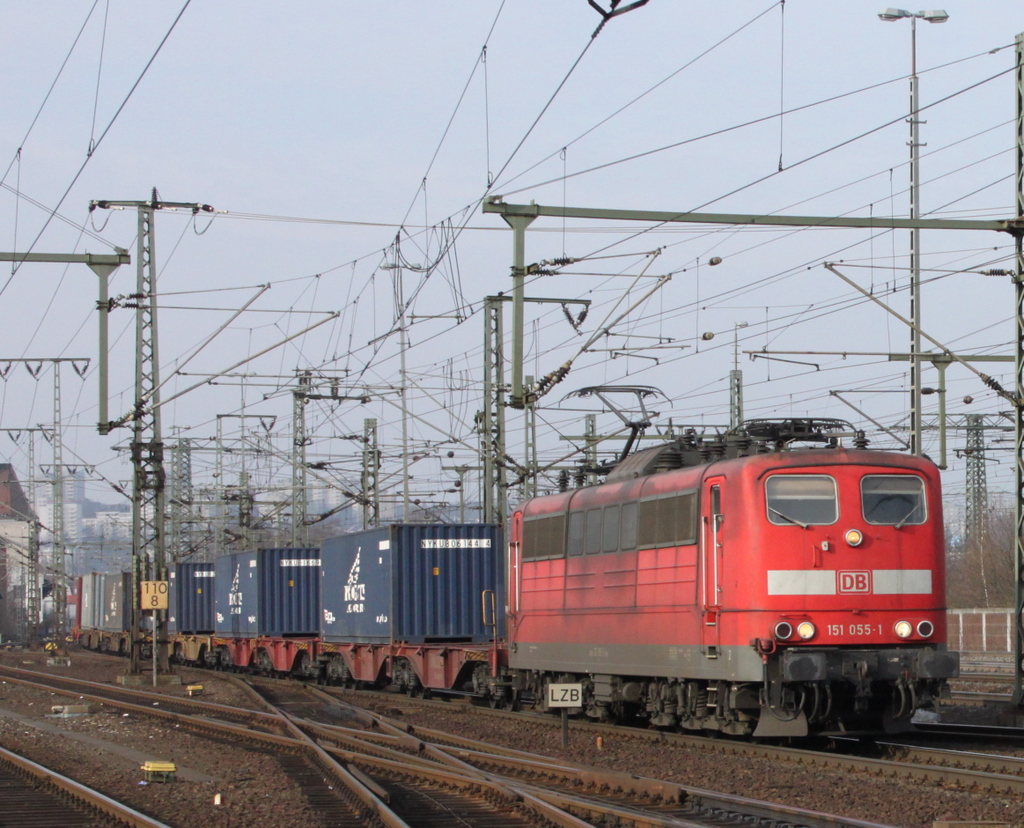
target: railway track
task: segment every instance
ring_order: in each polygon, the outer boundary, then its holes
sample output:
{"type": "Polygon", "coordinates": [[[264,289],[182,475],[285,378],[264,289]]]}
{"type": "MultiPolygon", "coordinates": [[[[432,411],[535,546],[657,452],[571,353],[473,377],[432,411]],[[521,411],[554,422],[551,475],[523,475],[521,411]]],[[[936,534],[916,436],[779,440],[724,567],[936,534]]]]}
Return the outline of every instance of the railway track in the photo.
{"type": "Polygon", "coordinates": [[[64,828],[106,828],[116,826],[135,828],[169,828],[165,824],[113,800],[100,793],[10,751],[0,748],[0,784],[4,813],[0,819],[4,828],[39,828],[43,826],[60,826],[64,828]]]}
{"type": "Polygon", "coordinates": [[[376,799],[359,781],[335,772],[334,763],[319,756],[315,747],[293,739],[288,721],[281,714],[238,708],[191,699],[181,699],[161,694],[0,666],[0,675],[5,681],[65,694],[80,700],[115,708],[131,715],[156,718],[170,726],[182,727],[202,737],[247,747],[273,756],[282,770],[305,795],[310,804],[323,819],[323,824],[335,826],[399,825],[375,813],[376,799]]]}
{"type": "MultiPolygon", "coordinates": [[[[765,757],[806,766],[837,769],[849,773],[869,774],[873,776],[890,775],[929,784],[950,785],[1002,794],[1024,795],[1024,759],[930,747],[897,741],[848,739],[825,740],[831,743],[826,749],[810,749],[759,744],[738,740],[723,740],[657,731],[624,729],[618,726],[572,721],[569,727],[578,732],[637,739],[660,744],[699,745],[702,749],[741,755],[765,757]]],[[[969,740],[973,745],[979,740],[999,738],[1004,742],[1016,741],[1024,746],[1024,729],[963,725],[922,724],[918,733],[924,737],[969,740]]],[[[506,717],[524,715],[479,708],[473,712],[483,716],[506,717]]],[[[554,728],[559,724],[548,715],[538,714],[530,719],[554,728]]],[[[417,700],[411,704],[436,705],[445,703],[417,700]]],[[[417,727],[417,733],[422,737],[424,730],[417,727]]]]}
{"type": "MultiPolygon", "coordinates": [[[[318,689],[306,687],[305,692],[330,705],[348,706],[355,720],[381,733],[367,741],[351,729],[305,721],[298,724],[318,738],[319,743],[335,745],[331,751],[375,777],[392,775],[411,756],[426,769],[434,765],[455,769],[444,773],[449,779],[479,779],[520,796],[535,798],[573,816],[603,824],[620,822],[639,826],[708,825],[743,823],[795,826],[867,826],[876,824],[726,795],[624,773],[610,772],[487,744],[441,732],[415,728],[415,733],[386,717],[360,710],[318,689]]],[[[280,690],[267,691],[265,682],[255,681],[259,691],[280,698],[280,690]]],[[[294,702],[308,707],[307,699],[294,702]]]]}
{"type": "MultiPolygon", "coordinates": [[[[268,719],[261,719],[264,730],[247,732],[246,738],[292,754],[302,754],[336,785],[341,782],[361,804],[360,820],[392,826],[450,826],[456,813],[464,825],[553,825],[578,827],[624,821],[643,826],[684,826],[719,825],[730,820],[782,826],[877,828],[877,824],[700,790],[623,773],[601,771],[540,756],[520,754],[443,733],[432,733],[428,743],[420,730],[413,736],[396,723],[350,708],[346,715],[358,728],[298,718],[293,711],[330,718],[324,711],[344,708],[337,698],[299,683],[254,681],[269,707],[261,716],[273,718],[289,733],[283,736],[269,732],[268,719]]],[[[140,692],[139,705],[125,700],[126,691],[118,688],[109,702],[134,713],[173,717],[176,724],[239,739],[244,728],[234,723],[208,718],[201,704],[190,699],[188,712],[156,711],[148,701],[152,694],[140,692]]],[[[38,674],[37,684],[77,695],[74,680],[38,674]]],[[[211,712],[220,712],[223,706],[211,704],[211,712]]],[[[314,784],[314,799],[321,789],[314,784]]],[[[23,674],[16,680],[29,682],[23,674]]]]}

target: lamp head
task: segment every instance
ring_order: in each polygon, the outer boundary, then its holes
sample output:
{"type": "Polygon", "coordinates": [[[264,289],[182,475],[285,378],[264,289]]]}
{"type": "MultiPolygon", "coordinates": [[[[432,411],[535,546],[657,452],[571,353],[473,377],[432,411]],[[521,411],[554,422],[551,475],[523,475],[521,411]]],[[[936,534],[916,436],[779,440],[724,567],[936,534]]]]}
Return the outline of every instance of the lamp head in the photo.
{"type": "Polygon", "coordinates": [[[920,17],[931,23],[943,23],[947,21],[949,17],[948,13],[944,10],[939,9],[920,12],[915,16],[920,17]]]}
{"type": "Polygon", "coordinates": [[[879,18],[884,21],[890,22],[913,16],[908,10],[889,7],[878,14],[879,18]]]}

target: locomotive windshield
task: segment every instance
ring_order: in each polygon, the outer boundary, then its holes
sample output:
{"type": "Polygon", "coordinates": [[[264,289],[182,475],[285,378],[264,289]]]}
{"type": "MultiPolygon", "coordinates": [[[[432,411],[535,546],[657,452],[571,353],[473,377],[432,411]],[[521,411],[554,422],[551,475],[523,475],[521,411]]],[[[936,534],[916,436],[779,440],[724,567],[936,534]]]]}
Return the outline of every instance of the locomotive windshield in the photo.
{"type": "Polygon", "coordinates": [[[907,524],[918,525],[927,522],[923,481],[919,478],[905,475],[867,475],[861,481],[862,504],[865,521],[870,524],[903,526],[907,524]]]}
{"type": "Polygon", "coordinates": [[[766,483],[767,508],[769,521],[777,525],[796,525],[806,528],[809,524],[824,525],[835,523],[838,518],[838,509],[836,483],[832,477],[824,475],[777,475],[768,478],[766,483]]]}

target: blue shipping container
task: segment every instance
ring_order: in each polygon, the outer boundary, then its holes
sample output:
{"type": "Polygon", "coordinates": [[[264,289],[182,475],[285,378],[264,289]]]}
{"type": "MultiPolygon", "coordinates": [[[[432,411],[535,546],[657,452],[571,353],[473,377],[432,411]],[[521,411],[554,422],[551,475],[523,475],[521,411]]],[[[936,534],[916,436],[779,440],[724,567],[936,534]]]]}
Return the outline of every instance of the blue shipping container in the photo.
{"type": "Polygon", "coordinates": [[[388,643],[394,641],[417,643],[444,641],[476,643],[490,640],[495,628],[486,625],[482,606],[486,603],[489,621],[497,619],[499,636],[503,635],[504,593],[504,548],[501,527],[487,524],[396,524],[387,527],[330,539],[322,545],[321,634],[325,641],[361,643],[388,643]]]}
{"type": "Polygon", "coordinates": [[[213,563],[188,563],[178,563],[172,575],[173,609],[177,631],[186,634],[206,634],[214,631],[215,567],[213,563]]]}
{"type": "Polygon", "coordinates": [[[257,625],[258,603],[257,574],[257,557],[255,552],[239,552],[220,556],[215,561],[215,605],[214,631],[217,635],[227,637],[254,637],[258,634],[257,625]]]}
{"type": "Polygon", "coordinates": [[[319,632],[320,600],[320,550],[316,548],[263,548],[257,552],[259,635],[276,637],[299,636],[316,636],[319,632]]]}

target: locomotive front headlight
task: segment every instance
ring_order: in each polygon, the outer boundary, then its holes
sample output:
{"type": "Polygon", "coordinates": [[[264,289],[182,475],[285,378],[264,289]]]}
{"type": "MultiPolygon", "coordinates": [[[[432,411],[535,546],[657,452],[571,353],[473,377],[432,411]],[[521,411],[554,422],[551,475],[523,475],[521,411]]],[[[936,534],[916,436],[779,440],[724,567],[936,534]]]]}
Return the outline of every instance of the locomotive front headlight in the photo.
{"type": "Polygon", "coordinates": [[[845,534],[845,540],[848,545],[852,547],[857,547],[863,542],[863,534],[860,530],[854,529],[848,529],[845,534]]]}
{"type": "Polygon", "coordinates": [[[816,629],[814,624],[808,621],[805,621],[798,624],[797,629],[797,633],[802,640],[810,640],[816,633],[816,629]]]}
{"type": "Polygon", "coordinates": [[[793,634],[793,628],[790,623],[783,621],[777,623],[774,628],[774,634],[777,640],[785,640],[790,638],[793,634]]]}
{"type": "Polygon", "coordinates": [[[900,620],[894,626],[894,632],[899,638],[906,639],[913,633],[913,626],[910,621],[900,620]]]}
{"type": "Polygon", "coordinates": [[[929,620],[923,620],[917,626],[917,631],[920,636],[924,638],[930,637],[934,632],[934,625],[929,620]]]}

